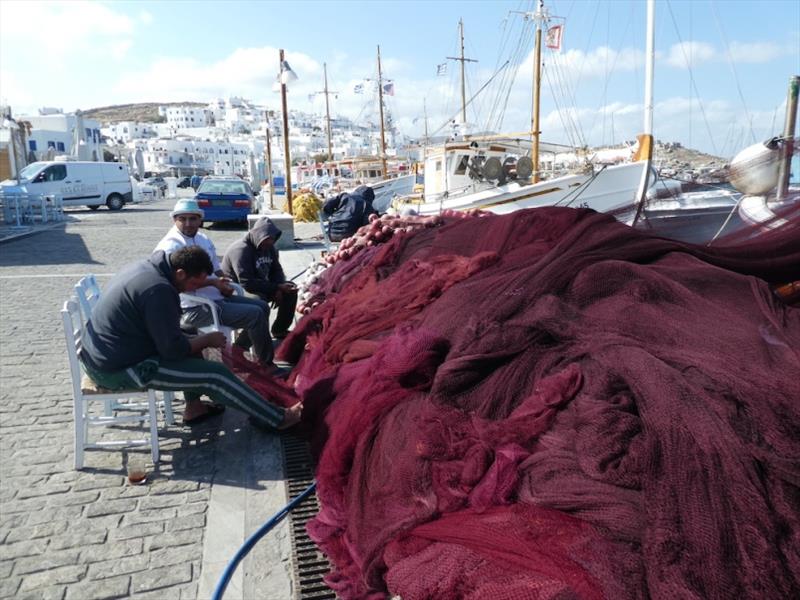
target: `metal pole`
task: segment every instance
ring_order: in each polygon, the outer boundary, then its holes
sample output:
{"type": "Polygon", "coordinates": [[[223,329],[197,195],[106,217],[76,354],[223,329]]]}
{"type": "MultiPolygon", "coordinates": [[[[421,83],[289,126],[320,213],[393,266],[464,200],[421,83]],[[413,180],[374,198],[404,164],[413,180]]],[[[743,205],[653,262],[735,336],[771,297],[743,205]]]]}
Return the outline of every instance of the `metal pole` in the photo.
{"type": "Polygon", "coordinates": [[[386,157],[386,150],[384,124],[383,99],[383,90],[381,66],[380,53],[380,47],[378,44],[377,51],[378,77],[379,105],[380,117],[381,147],[381,158],[383,173],[383,178],[388,178],[388,173],[386,157]]]}
{"type": "Polygon", "coordinates": [[[331,137],[331,127],[329,107],[329,98],[327,74],[327,70],[326,63],[324,63],[324,88],[326,107],[327,129],[328,155],[328,161],[332,161],[333,159],[331,137]]]}
{"type": "Polygon", "coordinates": [[[789,83],[789,88],[787,100],[787,106],[784,132],[783,136],[784,140],[782,147],[782,159],[779,168],[779,174],[777,192],[777,201],[783,201],[787,195],[790,175],[790,163],[793,155],[794,139],[798,102],[798,87],[800,84],[800,76],[791,76],[789,83]]]}
{"type": "Polygon", "coordinates": [[[466,116],[466,107],[465,84],[465,67],[464,44],[463,18],[459,20],[460,36],[460,45],[461,51],[460,55],[461,69],[461,86],[462,108],[462,122],[465,128],[466,126],[467,119],[466,116]]]}
{"type": "Polygon", "coordinates": [[[292,204],[291,175],[291,162],[289,150],[289,138],[288,117],[286,93],[286,84],[283,77],[284,49],[279,50],[280,69],[281,91],[283,122],[284,150],[285,154],[285,183],[288,214],[293,215],[292,204]]]}

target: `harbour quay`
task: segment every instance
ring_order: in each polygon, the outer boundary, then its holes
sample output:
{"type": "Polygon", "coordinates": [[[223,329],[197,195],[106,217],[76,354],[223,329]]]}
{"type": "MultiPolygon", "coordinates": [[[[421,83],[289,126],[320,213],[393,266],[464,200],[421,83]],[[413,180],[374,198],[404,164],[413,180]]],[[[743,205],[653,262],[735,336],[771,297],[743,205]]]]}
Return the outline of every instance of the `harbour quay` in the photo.
{"type": "MultiPolygon", "coordinates": [[[[146,257],[173,223],[169,214],[176,200],[162,199],[148,204],[130,204],[120,211],[67,210],[63,222],[35,226],[20,236],[3,233],[0,245],[0,452],[0,598],[74,599],[131,597],[163,600],[209,598],[223,568],[246,538],[288,501],[280,437],[252,428],[243,415],[232,410],[193,428],[182,424],[182,399],[175,400],[175,423],[167,426],[159,419],[160,463],[154,467],[147,448],[88,450],[84,470],[73,469],[73,399],[60,310],[79,278],[93,273],[101,287],[125,264],[146,257]],[[136,458],[146,461],[147,479],[143,485],[130,485],[125,467],[136,458]]],[[[283,522],[248,555],[231,580],[224,598],[291,598],[294,590],[289,523],[283,522]]],[[[295,224],[296,244],[280,253],[288,277],[300,273],[320,251],[319,224],[295,224]]],[[[243,226],[215,226],[206,230],[220,254],[246,231],[243,226]]],[[[103,436],[125,436],[140,425],[111,427],[103,436]]]]}

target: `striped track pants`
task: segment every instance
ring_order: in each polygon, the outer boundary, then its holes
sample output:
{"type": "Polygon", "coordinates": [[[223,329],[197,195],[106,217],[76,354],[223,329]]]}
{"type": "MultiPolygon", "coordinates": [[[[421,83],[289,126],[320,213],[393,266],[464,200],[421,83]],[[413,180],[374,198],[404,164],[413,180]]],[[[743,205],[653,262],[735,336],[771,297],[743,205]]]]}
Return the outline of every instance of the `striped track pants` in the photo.
{"type": "Polygon", "coordinates": [[[154,357],[121,371],[111,372],[99,372],[84,365],[87,374],[99,385],[113,389],[124,387],[149,388],[165,391],[181,391],[195,398],[205,394],[213,401],[239,410],[270,426],[277,427],[283,421],[285,409],[268,402],[249,386],[243,382],[222,363],[196,358],[186,358],[178,360],[166,360],[154,357]]]}

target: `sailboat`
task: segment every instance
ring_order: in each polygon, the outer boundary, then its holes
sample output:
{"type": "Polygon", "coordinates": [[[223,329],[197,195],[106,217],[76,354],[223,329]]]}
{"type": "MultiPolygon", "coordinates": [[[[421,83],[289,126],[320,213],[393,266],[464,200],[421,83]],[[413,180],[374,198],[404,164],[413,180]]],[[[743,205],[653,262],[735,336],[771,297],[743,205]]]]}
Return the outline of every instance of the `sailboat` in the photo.
{"type": "MultiPolygon", "coordinates": [[[[583,172],[550,177],[543,171],[539,156],[542,151],[557,152],[557,146],[540,144],[539,108],[542,56],[542,33],[551,18],[543,0],[539,0],[537,11],[524,15],[535,23],[534,82],[534,107],[528,149],[519,136],[470,137],[466,135],[461,139],[427,149],[424,163],[425,181],[423,194],[399,199],[392,206],[396,212],[408,211],[423,215],[436,214],[446,210],[480,209],[503,214],[526,208],[557,205],[591,208],[603,212],[610,212],[641,201],[655,177],[651,172],[653,141],[652,131],[654,40],[654,10],[652,0],[648,0],[647,52],[644,133],[638,136],[638,148],[628,163],[587,168],[583,172]]],[[[463,81],[464,58],[462,25],[461,63],[462,75],[462,107],[464,102],[463,81]]]]}

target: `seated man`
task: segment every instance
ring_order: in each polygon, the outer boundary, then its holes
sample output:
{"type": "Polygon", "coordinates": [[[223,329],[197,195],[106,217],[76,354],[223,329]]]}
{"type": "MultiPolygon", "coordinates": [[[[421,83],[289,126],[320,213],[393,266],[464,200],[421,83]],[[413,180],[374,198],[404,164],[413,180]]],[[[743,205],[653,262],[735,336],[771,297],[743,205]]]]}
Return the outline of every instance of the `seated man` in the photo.
{"type": "MultiPolygon", "coordinates": [[[[208,278],[207,285],[197,290],[196,294],[211,300],[217,305],[221,324],[235,329],[244,328],[248,334],[247,342],[237,340],[238,345],[248,348],[252,342],[253,351],[260,364],[268,369],[275,370],[273,347],[268,333],[269,319],[269,310],[266,303],[257,299],[233,296],[233,290],[222,276],[222,272],[213,242],[203,233],[199,231],[204,213],[195,200],[182,199],[177,202],[171,215],[175,224],[156,246],[155,251],[161,250],[168,254],[180,248],[197,245],[207,252],[211,259],[215,276],[208,278]]],[[[193,299],[192,295],[181,294],[181,305],[184,313],[181,322],[184,327],[193,328],[204,327],[213,324],[213,318],[209,307],[193,299]]]]}
{"type": "Polygon", "coordinates": [[[112,278],[94,309],[83,333],[80,359],[88,376],[99,385],[111,389],[146,388],[169,391],[187,391],[207,395],[215,402],[233,407],[248,414],[256,424],[280,429],[292,426],[299,421],[302,408],[301,402],[287,409],[275,405],[262,398],[221,363],[191,357],[205,348],[225,346],[225,335],[215,332],[189,338],[180,329],[181,314],[179,292],[193,291],[203,286],[212,270],[210,258],[200,247],[191,246],[177,250],[169,255],[162,251],[155,252],[149,259],[132,264],[112,278]]]}
{"type": "Polygon", "coordinates": [[[330,198],[323,204],[322,213],[328,217],[327,226],[328,237],[335,243],[353,235],[360,227],[368,223],[369,215],[378,212],[371,206],[375,196],[372,188],[362,185],[350,193],[344,192],[330,198]]]}
{"type": "Polygon", "coordinates": [[[266,217],[259,220],[244,237],[230,245],[223,258],[222,270],[225,275],[242,286],[248,293],[256,296],[267,302],[274,302],[278,311],[272,327],[272,335],[279,339],[286,336],[293,320],[293,315],[297,302],[297,288],[293,283],[287,282],[275,244],[281,236],[281,230],[266,217]]]}

